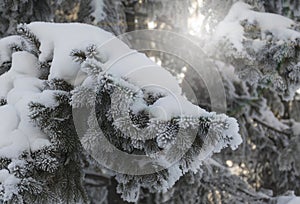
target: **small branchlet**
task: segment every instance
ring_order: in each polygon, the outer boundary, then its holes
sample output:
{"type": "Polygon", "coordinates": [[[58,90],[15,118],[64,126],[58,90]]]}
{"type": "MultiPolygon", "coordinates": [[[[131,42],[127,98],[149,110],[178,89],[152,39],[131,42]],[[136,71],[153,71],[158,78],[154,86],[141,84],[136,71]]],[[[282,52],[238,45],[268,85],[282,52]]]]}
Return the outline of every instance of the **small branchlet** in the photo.
{"type": "Polygon", "coordinates": [[[29,51],[36,56],[38,56],[40,54],[40,50],[39,49],[41,44],[36,35],[30,31],[30,29],[25,25],[27,24],[21,24],[17,26],[17,33],[25,39],[28,43],[31,48],[29,51]]]}
{"type": "Polygon", "coordinates": [[[78,49],[74,49],[74,51],[73,49],[70,55],[73,59],[75,62],[79,62],[80,64],[84,62],[87,58],[86,53],[83,51],[78,49]]]}
{"type": "Polygon", "coordinates": [[[0,75],[4,74],[5,73],[10,70],[12,64],[11,61],[9,61],[2,63],[2,65],[0,67],[0,75]]]}
{"type": "Polygon", "coordinates": [[[0,98],[0,106],[6,105],[7,104],[7,100],[2,98],[1,100],[0,98]]]}

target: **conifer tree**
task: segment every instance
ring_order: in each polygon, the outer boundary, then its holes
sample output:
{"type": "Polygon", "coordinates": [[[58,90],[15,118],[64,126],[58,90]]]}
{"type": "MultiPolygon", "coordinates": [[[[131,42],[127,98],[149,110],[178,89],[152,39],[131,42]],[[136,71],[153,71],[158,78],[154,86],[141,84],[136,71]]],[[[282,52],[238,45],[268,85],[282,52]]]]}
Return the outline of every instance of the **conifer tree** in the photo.
{"type": "MultiPolygon", "coordinates": [[[[234,150],[241,141],[236,121],[223,114],[209,113],[188,102],[181,95],[176,96],[187,115],[180,115],[179,111],[167,112],[165,120],[155,109],[155,104],[175,100],[166,93],[153,89],[147,89],[141,88],[126,77],[119,77],[112,73],[109,69],[105,70],[105,63],[109,61],[108,53],[115,50],[99,50],[96,44],[89,45],[85,50],[75,49],[66,56],[71,59],[61,58],[59,47],[49,52],[49,48],[45,47],[45,38],[35,30],[45,26],[57,33],[63,24],[41,23],[33,23],[28,26],[23,24],[18,27],[19,36],[2,39],[3,47],[10,53],[11,67],[2,76],[3,84],[7,91],[3,90],[3,108],[13,107],[16,102],[11,96],[15,90],[18,97],[18,87],[9,87],[9,83],[17,84],[14,76],[20,73],[19,84],[28,77],[31,84],[35,81],[38,85],[37,93],[29,94],[25,101],[15,107],[21,110],[21,125],[24,119],[38,131],[33,133],[30,127],[21,126],[35,135],[27,135],[29,142],[28,147],[22,150],[22,154],[11,157],[2,157],[2,175],[8,175],[12,177],[13,183],[2,177],[1,185],[3,197],[3,201],[20,203],[33,202],[60,202],[64,203],[87,202],[88,198],[83,185],[83,162],[88,160],[82,147],[97,160],[111,163],[113,166],[121,164],[121,173],[113,169],[109,170],[118,182],[117,192],[121,194],[124,200],[135,202],[139,200],[141,191],[145,190],[153,193],[165,191],[173,186],[178,179],[189,171],[198,171],[201,167],[201,162],[209,155],[219,151],[228,145],[234,150]],[[152,171],[141,174],[128,174],[137,163],[128,164],[129,160],[120,161],[116,151],[106,146],[107,142],[123,152],[135,155],[143,155],[145,159],[136,162],[145,162],[152,171]],[[54,66],[61,66],[56,62],[60,59],[71,61],[72,57],[76,63],[81,64],[81,73],[84,77],[82,82],[78,84],[73,78],[69,78],[69,73],[64,74],[54,66]],[[74,110],[87,109],[94,107],[89,113],[80,117],[80,126],[85,127],[81,133],[75,126],[74,110]],[[26,59],[27,55],[33,60],[22,70],[18,60],[26,59]],[[153,158],[158,158],[156,166],[147,164],[153,158]],[[197,115],[189,116],[189,111],[192,107],[197,115]],[[39,201],[33,198],[38,194],[44,195],[39,201]],[[13,76],[5,81],[5,77],[13,76]]],[[[100,29],[78,24],[68,24],[69,28],[82,28],[83,32],[92,31],[105,37],[111,35],[100,29]]],[[[168,73],[160,67],[156,71],[169,77],[168,73]]],[[[138,53],[137,57],[149,64],[145,56],[138,53]]],[[[114,42],[127,49],[119,39],[114,42]]],[[[64,64],[75,69],[77,64],[64,64]]],[[[27,91],[31,92],[33,88],[24,87],[27,91]]],[[[83,41],[89,36],[83,35],[83,41]]],[[[124,66],[132,66],[125,63],[124,66]]]]}
{"type": "MultiPolygon", "coordinates": [[[[146,1],[129,0],[26,1],[15,0],[1,2],[0,12],[1,20],[0,36],[9,36],[0,40],[0,202],[9,203],[124,203],[128,202],[145,203],[285,203],[298,199],[300,186],[299,177],[299,128],[299,75],[298,54],[299,44],[298,5],[296,1],[277,1],[243,0],[244,3],[233,0],[177,1],[150,0],[146,1]],[[32,21],[81,22],[92,24],[116,34],[137,29],[151,28],[164,29],[183,34],[187,33],[192,8],[197,8],[193,11],[205,16],[200,35],[190,37],[207,53],[207,69],[219,69],[225,89],[227,102],[227,115],[208,112],[212,109],[205,85],[190,65],[163,53],[146,52],[157,60],[181,82],[188,81],[197,98],[196,102],[202,108],[200,114],[189,116],[166,111],[164,115],[153,108],[159,105],[172,107],[172,97],[161,90],[144,88],[140,83],[146,78],[140,75],[137,81],[130,77],[122,75],[122,70],[130,69],[131,65],[143,58],[135,58],[129,63],[122,63],[122,69],[107,67],[114,55],[110,46],[99,47],[99,40],[90,36],[95,32],[99,38],[108,39],[110,35],[100,29],[85,32],[86,25],[72,24],[60,24],[65,30],[56,29],[56,24],[38,23],[24,24],[32,21]],[[143,164],[148,173],[140,174],[139,161],[125,159],[121,153],[144,157],[143,164]],[[82,35],[76,39],[57,37],[60,41],[53,40],[57,33],[70,37],[76,35],[69,30],[76,28],[82,35]],[[236,148],[241,141],[238,134],[237,122],[243,142],[235,152],[225,146],[236,148]],[[151,171],[153,158],[157,162],[156,171],[151,171]],[[41,30],[46,30],[53,35],[45,36],[41,30]],[[213,154],[222,150],[220,154],[213,154]]],[[[179,93],[178,98],[185,103],[190,103],[179,93]]],[[[184,111],[195,107],[182,105],[184,111]]],[[[123,44],[118,42],[118,50],[122,50],[123,44]]],[[[156,41],[152,46],[154,50],[159,46],[156,41]]]]}

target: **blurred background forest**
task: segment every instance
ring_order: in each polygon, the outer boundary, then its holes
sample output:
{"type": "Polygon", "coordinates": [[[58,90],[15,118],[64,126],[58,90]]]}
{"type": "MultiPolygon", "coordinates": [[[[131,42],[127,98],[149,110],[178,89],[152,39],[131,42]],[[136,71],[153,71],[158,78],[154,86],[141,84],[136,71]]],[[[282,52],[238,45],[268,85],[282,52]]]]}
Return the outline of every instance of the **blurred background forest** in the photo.
{"type": "MultiPolygon", "coordinates": [[[[201,48],[207,55],[210,66],[214,66],[220,71],[226,91],[227,103],[227,115],[237,118],[244,143],[235,151],[225,150],[203,163],[203,170],[197,174],[187,173],[167,193],[150,193],[146,190],[141,194],[138,203],[192,203],[272,203],[274,197],[284,195],[300,195],[300,133],[299,129],[300,115],[300,90],[287,99],[280,87],[273,87],[260,83],[248,67],[244,67],[248,59],[238,56],[226,43],[218,45],[219,52],[212,53],[206,48],[210,46],[210,37],[214,34],[216,26],[223,20],[236,0],[56,0],[1,0],[0,5],[0,37],[16,34],[17,24],[35,21],[60,22],[80,22],[94,25],[118,35],[128,32],[144,29],[153,29],[166,30],[185,35],[201,48]],[[234,71],[239,78],[229,74],[234,71]]],[[[186,92],[186,96],[195,103],[209,111],[211,111],[209,94],[203,80],[196,74],[194,69],[187,63],[174,56],[154,51],[157,46],[153,43],[153,50],[144,51],[150,58],[170,71],[176,78],[186,92]],[[190,98],[189,87],[196,96],[190,98]]],[[[92,158],[88,158],[84,167],[84,185],[92,203],[125,203],[116,192],[116,181],[105,173],[92,158]]],[[[296,23],[300,21],[300,2],[293,0],[245,0],[244,2],[252,5],[255,11],[275,13],[293,19],[296,23]]],[[[273,56],[277,54],[286,64],[291,63],[298,59],[299,47],[297,43],[290,51],[283,47],[274,47],[273,53],[254,53],[256,59],[261,67],[274,63],[273,56]],[[289,57],[288,52],[294,52],[294,57],[289,57]]],[[[251,37],[260,30],[257,25],[245,22],[244,28],[251,37]]],[[[298,82],[300,77],[299,66],[295,77],[298,82]]],[[[250,49],[251,45],[245,43],[244,46],[250,49]]],[[[290,77],[282,74],[283,80],[290,77]]],[[[198,53],[190,53],[196,57],[198,53]]]]}

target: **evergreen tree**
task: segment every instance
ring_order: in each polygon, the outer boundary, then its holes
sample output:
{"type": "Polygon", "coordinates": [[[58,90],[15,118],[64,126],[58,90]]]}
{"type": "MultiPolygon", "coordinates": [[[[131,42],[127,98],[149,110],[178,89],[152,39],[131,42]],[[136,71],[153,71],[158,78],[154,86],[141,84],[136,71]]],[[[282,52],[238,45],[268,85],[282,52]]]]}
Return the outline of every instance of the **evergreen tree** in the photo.
{"type": "MultiPolygon", "coordinates": [[[[0,37],[16,34],[0,39],[0,203],[125,203],[129,202],[146,203],[286,203],[300,195],[299,154],[299,92],[299,75],[298,54],[299,44],[298,1],[272,1],[246,0],[242,3],[234,0],[199,0],[179,1],[151,0],[145,1],[129,0],[23,1],[1,1],[0,13],[1,19],[0,37]],[[212,109],[204,81],[198,78],[191,65],[167,54],[154,52],[161,45],[149,42],[152,51],[146,51],[147,56],[152,56],[177,78],[184,91],[186,80],[193,92],[184,92],[188,98],[194,94],[197,100],[189,99],[207,110],[196,116],[176,115],[166,119],[152,109],[155,105],[160,104],[168,97],[168,106],[172,101],[166,92],[140,87],[129,77],[106,69],[113,55],[110,46],[99,48],[99,41],[92,37],[93,29],[86,34],[84,25],[64,25],[66,31],[54,29],[55,25],[39,23],[25,25],[31,21],[80,22],[92,24],[118,35],[127,31],[149,28],[163,29],[187,35],[190,20],[199,14],[204,16],[201,32],[188,37],[205,50],[209,63],[204,63],[208,69],[218,69],[222,77],[227,99],[227,115],[208,112],[212,109]],[[124,159],[120,152],[144,157],[143,164],[148,173],[140,175],[139,161],[124,159]],[[236,117],[243,142],[236,152],[226,148],[219,154],[213,154],[228,146],[235,148],[240,142],[235,121],[236,117]],[[72,26],[82,32],[77,41],[72,41],[72,26]],[[156,171],[151,171],[153,158],[157,162],[156,171]],[[54,40],[58,33],[64,34],[59,42],[54,40]],[[44,37],[43,28],[53,35],[44,37]]],[[[99,29],[97,37],[109,36],[99,29]]],[[[125,71],[132,64],[124,63],[122,67],[125,71]]],[[[123,44],[117,43],[119,51],[123,44]]],[[[141,39],[130,39],[135,43],[141,39]]],[[[195,56],[191,49],[189,55],[195,56]]]]}
{"type": "MultiPolygon", "coordinates": [[[[142,189],[152,193],[165,191],[173,186],[178,179],[189,171],[195,172],[201,168],[201,161],[214,152],[219,152],[223,147],[230,146],[234,150],[241,141],[236,120],[225,115],[207,112],[190,103],[180,95],[176,96],[179,100],[184,111],[188,114],[189,108],[195,108],[195,116],[184,115],[174,112],[166,119],[160,118],[160,112],[155,111],[155,104],[175,100],[166,93],[153,89],[141,88],[126,77],[119,77],[111,73],[110,69],[105,70],[104,64],[109,61],[108,53],[116,50],[98,50],[97,45],[89,45],[85,50],[75,49],[65,58],[57,53],[64,55],[57,44],[58,38],[54,36],[53,43],[58,48],[49,52],[49,48],[45,47],[45,38],[36,29],[46,26],[49,32],[59,32],[62,24],[33,23],[28,26],[23,24],[18,27],[19,36],[14,36],[18,41],[3,40],[3,47],[10,53],[11,67],[3,73],[2,78],[13,76],[10,80],[16,84],[14,75],[21,74],[18,84],[23,85],[24,78],[29,77],[31,83],[35,81],[40,85],[37,93],[30,94],[22,104],[16,106],[21,112],[21,123],[29,118],[35,126],[37,135],[28,135],[29,145],[22,154],[15,157],[3,157],[2,174],[11,176],[13,180],[13,185],[4,178],[1,183],[3,191],[3,201],[21,203],[41,201],[33,199],[38,193],[46,196],[42,201],[67,203],[80,202],[87,202],[87,196],[83,186],[83,161],[89,162],[89,158],[85,158],[81,145],[98,161],[111,163],[113,170],[109,175],[115,176],[118,183],[117,192],[122,194],[122,199],[133,202],[138,201],[142,189]],[[61,59],[71,63],[64,65],[76,69],[77,65],[70,62],[72,57],[76,63],[81,63],[80,73],[85,79],[78,86],[75,79],[71,78],[68,72],[63,73],[57,61],[61,59]],[[120,160],[118,152],[111,148],[108,144],[128,154],[143,155],[145,159],[138,161],[120,160]],[[73,111],[92,108],[89,114],[80,115],[80,126],[86,127],[82,131],[74,126],[77,121],[74,117],[73,111]],[[130,174],[140,162],[144,162],[150,172],[141,174],[130,174]],[[18,61],[27,60],[28,56],[33,60],[22,69],[18,61]],[[29,179],[34,183],[24,186],[22,182],[29,179]],[[150,161],[156,157],[156,167],[150,161]],[[116,164],[120,166],[118,171],[113,168],[116,164]],[[12,44],[19,48],[12,50],[12,44]],[[28,108],[29,115],[23,111],[28,108]],[[59,79],[53,76],[62,76],[59,79]],[[37,62],[44,59],[48,61],[37,62]],[[94,115],[99,119],[95,121],[94,115]],[[30,162],[31,166],[25,165],[30,162]]],[[[11,96],[15,90],[18,97],[18,86],[9,88],[9,81],[3,80],[3,84],[8,90],[2,93],[3,100],[8,99],[7,104],[3,102],[3,108],[14,107],[15,102],[11,96]]],[[[69,24],[68,28],[79,28],[102,35],[104,39],[111,35],[100,29],[77,24],[69,24]]],[[[158,74],[163,74],[167,77],[172,77],[159,66],[158,74]]],[[[150,62],[140,53],[137,57],[146,63],[150,62]]],[[[116,39],[116,43],[126,49],[121,41],[116,39]]],[[[24,87],[27,91],[31,92],[33,88],[24,87]]],[[[83,35],[83,42],[89,36],[83,35]]],[[[9,147],[4,153],[10,152],[9,147]]],[[[130,64],[123,64],[130,68],[130,64]]],[[[79,73],[74,72],[74,77],[79,73]]]]}

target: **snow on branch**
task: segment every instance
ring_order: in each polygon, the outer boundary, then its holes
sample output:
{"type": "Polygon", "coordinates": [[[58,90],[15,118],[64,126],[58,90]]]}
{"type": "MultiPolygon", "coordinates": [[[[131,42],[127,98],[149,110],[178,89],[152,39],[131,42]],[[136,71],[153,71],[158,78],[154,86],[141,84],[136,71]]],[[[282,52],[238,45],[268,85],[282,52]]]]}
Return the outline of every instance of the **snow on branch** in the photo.
{"type": "MultiPolygon", "coordinates": [[[[121,159],[111,147],[103,145],[105,141],[128,155],[143,155],[145,159],[158,158],[158,165],[161,169],[146,175],[134,175],[124,171],[114,173],[119,184],[118,191],[125,200],[136,202],[141,187],[149,189],[151,192],[164,191],[172,187],[177,180],[188,171],[198,171],[201,167],[201,162],[227,146],[235,150],[242,141],[238,132],[239,128],[236,120],[223,114],[210,113],[191,103],[182,95],[182,91],[175,78],[167,71],[156,64],[143,54],[131,49],[123,42],[109,33],[99,28],[83,24],[62,24],[36,22],[19,26],[20,36],[1,39],[0,46],[4,47],[4,53],[1,57],[1,67],[7,62],[11,62],[0,77],[0,96],[1,100],[0,113],[0,162],[1,171],[0,186],[4,193],[0,195],[0,200],[11,201],[26,198],[51,191],[61,191],[58,199],[61,203],[69,200],[86,201],[85,194],[81,184],[81,159],[82,146],[98,160],[107,159],[114,167],[121,159]],[[89,114],[75,118],[74,110],[87,109],[92,108],[89,114]],[[84,128],[83,132],[76,132],[77,119],[84,128]],[[25,183],[30,186],[28,192],[21,187],[25,183]],[[12,42],[17,44],[18,49],[11,49],[12,42]],[[175,161],[173,155],[180,155],[175,161]],[[65,182],[69,191],[65,191],[65,182]],[[76,192],[77,197],[70,192],[76,192]],[[22,169],[23,173],[15,169],[22,169]],[[48,178],[49,171],[52,176],[48,178]]],[[[125,170],[130,166],[123,160],[125,170]]]]}
{"type": "Polygon", "coordinates": [[[292,99],[296,90],[300,87],[299,72],[299,56],[298,52],[300,45],[300,38],[299,25],[290,19],[276,14],[266,13],[255,11],[249,5],[242,2],[236,2],[231,8],[227,15],[217,26],[213,38],[215,42],[214,47],[221,51],[218,57],[225,58],[236,67],[236,71],[241,78],[246,80],[251,84],[257,84],[261,86],[270,88],[278,93],[286,100],[292,99]]]}

